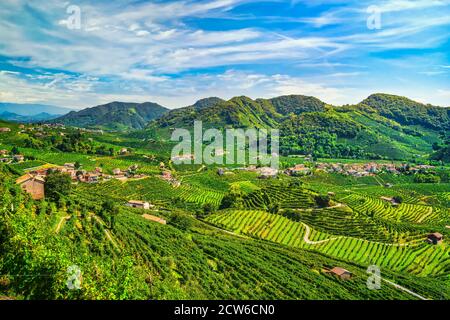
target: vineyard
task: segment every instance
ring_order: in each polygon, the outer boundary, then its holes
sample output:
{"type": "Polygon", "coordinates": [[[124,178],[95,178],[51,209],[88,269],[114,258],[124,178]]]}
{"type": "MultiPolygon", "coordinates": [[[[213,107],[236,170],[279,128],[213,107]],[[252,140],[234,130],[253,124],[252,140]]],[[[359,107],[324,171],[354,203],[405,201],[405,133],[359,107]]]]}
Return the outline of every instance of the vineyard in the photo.
{"type": "Polygon", "coordinates": [[[372,241],[350,236],[344,236],[318,231],[313,228],[308,237],[308,242],[304,240],[305,228],[303,222],[295,222],[282,216],[261,211],[248,211],[232,210],[218,213],[208,218],[208,221],[231,231],[248,235],[260,239],[268,240],[290,246],[308,249],[320,252],[330,256],[367,265],[374,264],[397,271],[402,271],[423,276],[430,275],[448,274],[450,270],[450,262],[448,258],[449,250],[444,246],[435,247],[424,243],[424,237],[420,235],[415,235],[408,237],[407,242],[399,243],[391,243],[372,241]]]}
{"type": "Polygon", "coordinates": [[[371,197],[359,195],[352,193],[353,194],[346,195],[340,198],[341,201],[345,201],[348,205],[356,211],[377,218],[398,222],[425,223],[439,221],[440,217],[438,210],[433,210],[433,207],[421,205],[416,205],[405,203],[400,204],[397,206],[393,206],[389,202],[371,197]]]}
{"type": "Polygon", "coordinates": [[[281,186],[276,185],[274,186],[270,186],[253,192],[244,197],[244,204],[247,209],[268,208],[274,204],[279,204],[281,208],[308,208],[314,206],[314,201],[312,198],[312,193],[305,189],[299,187],[281,186]]]}
{"type": "Polygon", "coordinates": [[[291,177],[281,173],[274,179],[260,179],[254,170],[194,165],[176,166],[157,155],[146,153],[145,146],[151,143],[144,139],[108,133],[102,136],[88,135],[94,140],[115,147],[134,147],[133,154],[111,156],[19,148],[30,160],[0,167],[2,202],[0,218],[0,230],[5,233],[0,246],[5,255],[0,254],[0,272],[7,275],[7,281],[0,277],[0,293],[26,299],[351,299],[413,299],[418,298],[392,285],[384,284],[380,290],[369,290],[366,285],[368,266],[375,265],[381,268],[383,278],[424,297],[434,299],[448,299],[450,295],[450,247],[447,240],[450,235],[450,185],[447,180],[440,183],[415,183],[412,176],[385,173],[359,178],[347,175],[318,171],[309,176],[291,177]],[[100,167],[109,175],[114,168],[125,170],[135,163],[145,176],[139,179],[101,179],[99,183],[72,183],[70,192],[60,199],[31,200],[14,182],[18,176],[31,168],[68,163],[79,162],[85,171],[100,167]],[[75,264],[83,269],[83,290],[68,292],[64,286],[67,267],[75,264]],[[327,270],[339,266],[350,271],[354,277],[346,281],[330,275],[327,270]],[[148,209],[130,208],[124,204],[131,200],[149,201],[153,206],[148,209]],[[430,233],[443,234],[443,241],[435,245],[426,241],[430,233]],[[52,274],[52,278],[42,279],[38,277],[20,278],[15,274],[52,274]],[[165,225],[144,219],[144,213],[165,219],[165,225]],[[160,162],[164,162],[164,170],[170,170],[170,176],[163,176],[160,162]]]}

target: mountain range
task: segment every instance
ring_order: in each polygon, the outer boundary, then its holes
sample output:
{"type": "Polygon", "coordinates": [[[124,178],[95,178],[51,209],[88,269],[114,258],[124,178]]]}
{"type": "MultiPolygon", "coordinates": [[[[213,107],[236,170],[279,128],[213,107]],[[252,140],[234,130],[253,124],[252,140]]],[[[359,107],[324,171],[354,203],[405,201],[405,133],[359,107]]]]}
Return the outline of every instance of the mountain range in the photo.
{"type": "MultiPolygon", "coordinates": [[[[404,97],[379,93],[371,95],[356,105],[332,106],[314,97],[299,95],[290,95],[277,97],[270,99],[253,99],[243,96],[225,100],[215,97],[202,99],[190,106],[171,110],[152,102],[138,103],[114,102],[78,111],[72,111],[47,122],[62,123],[69,126],[125,131],[133,130],[133,135],[143,138],[150,136],[169,141],[172,128],[191,128],[195,120],[202,120],[204,128],[280,128],[280,150],[283,155],[302,154],[311,154],[316,157],[394,159],[411,159],[425,157],[440,149],[440,154],[446,155],[445,147],[450,129],[450,108],[423,104],[404,97]]],[[[26,122],[26,118],[6,113],[7,117],[26,122]]],[[[42,119],[51,115],[40,114],[42,119]]]]}
{"type": "Polygon", "coordinates": [[[433,151],[433,145],[442,144],[446,139],[446,133],[450,131],[450,108],[427,105],[399,96],[384,94],[374,94],[356,105],[335,106],[329,105],[313,97],[298,95],[283,96],[270,99],[258,99],[254,100],[244,96],[233,98],[227,101],[216,98],[203,99],[191,106],[170,111],[147,125],[147,133],[159,131],[165,139],[173,128],[190,128],[195,120],[202,120],[204,128],[213,127],[218,128],[235,127],[246,128],[250,127],[269,128],[279,128],[281,137],[280,146],[282,154],[310,154],[320,157],[347,158],[406,159],[425,157],[433,151]]]}
{"type": "Polygon", "coordinates": [[[38,122],[42,122],[54,119],[60,116],[60,115],[51,114],[44,112],[39,113],[34,115],[19,115],[19,114],[6,111],[0,113],[0,119],[13,122],[27,123],[38,122]]]}
{"type": "Polygon", "coordinates": [[[22,122],[26,122],[43,121],[55,118],[65,114],[71,111],[73,109],[55,106],[51,105],[39,104],[28,104],[8,103],[4,103],[0,102],[0,119],[11,121],[22,122]]]}

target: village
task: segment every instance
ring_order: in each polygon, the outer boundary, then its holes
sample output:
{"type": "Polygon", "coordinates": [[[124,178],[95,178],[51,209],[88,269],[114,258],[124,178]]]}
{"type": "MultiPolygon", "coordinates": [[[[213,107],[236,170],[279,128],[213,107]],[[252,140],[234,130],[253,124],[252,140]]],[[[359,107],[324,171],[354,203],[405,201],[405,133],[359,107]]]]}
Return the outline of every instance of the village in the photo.
{"type": "Polygon", "coordinates": [[[45,180],[50,170],[57,171],[69,175],[73,183],[97,183],[101,181],[107,181],[112,179],[116,179],[123,182],[129,179],[142,179],[147,176],[143,174],[137,174],[138,165],[132,165],[126,171],[119,168],[112,169],[112,175],[103,173],[103,168],[97,167],[92,171],[87,171],[78,166],[74,163],[66,163],[62,166],[50,165],[44,166],[29,170],[28,172],[17,179],[16,182],[18,184],[36,200],[42,199],[44,196],[44,188],[45,180]]]}
{"type": "MultiPolygon", "coordinates": [[[[291,176],[305,176],[320,172],[331,173],[335,173],[359,178],[360,177],[375,176],[381,173],[388,173],[398,175],[405,173],[410,173],[433,172],[436,166],[421,164],[415,165],[403,164],[381,163],[372,162],[352,164],[334,163],[319,163],[307,163],[297,164],[292,167],[282,170],[270,167],[258,167],[253,165],[243,168],[237,168],[237,170],[241,170],[258,173],[260,178],[275,178],[281,173],[291,176]]],[[[221,168],[219,174],[223,174],[224,170],[221,168]]]]}

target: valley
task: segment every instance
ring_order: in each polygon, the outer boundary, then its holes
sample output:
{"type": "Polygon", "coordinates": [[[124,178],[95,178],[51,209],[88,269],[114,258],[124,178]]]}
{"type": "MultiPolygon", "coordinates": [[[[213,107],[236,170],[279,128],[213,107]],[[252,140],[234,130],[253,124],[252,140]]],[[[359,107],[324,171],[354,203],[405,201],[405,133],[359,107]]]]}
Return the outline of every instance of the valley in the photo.
{"type": "Polygon", "coordinates": [[[192,106],[170,111],[156,108],[158,114],[146,110],[147,119],[140,110],[139,120],[124,119],[134,106],[125,105],[125,113],[117,102],[109,120],[104,116],[108,109],[80,111],[46,123],[23,124],[1,121],[0,144],[2,162],[0,166],[0,295],[16,299],[337,299],[432,299],[450,299],[450,209],[450,166],[443,150],[448,147],[449,108],[426,106],[401,97],[375,95],[355,106],[332,107],[312,97],[290,96],[264,100],[239,97],[226,101],[216,98],[202,100],[192,106]],[[173,128],[191,128],[194,119],[202,120],[207,128],[248,127],[281,128],[280,168],[271,173],[259,165],[174,164],[169,157],[175,142],[169,140],[173,128]],[[77,266],[82,274],[82,289],[72,290],[65,285],[69,266],[77,266]],[[379,268],[383,281],[379,290],[367,287],[370,265],[379,268]],[[35,180],[31,190],[23,184],[35,180]],[[333,271],[344,269],[344,276],[333,271]]]}

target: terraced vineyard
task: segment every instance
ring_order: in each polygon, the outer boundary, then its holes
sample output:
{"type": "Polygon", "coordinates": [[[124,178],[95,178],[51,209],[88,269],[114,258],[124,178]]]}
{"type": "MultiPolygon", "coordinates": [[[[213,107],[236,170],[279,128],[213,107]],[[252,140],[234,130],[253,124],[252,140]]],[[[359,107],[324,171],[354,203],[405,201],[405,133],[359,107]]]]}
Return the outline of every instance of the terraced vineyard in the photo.
{"type": "Polygon", "coordinates": [[[184,184],[177,188],[171,186],[172,185],[161,179],[156,177],[151,177],[145,179],[122,182],[116,180],[112,180],[107,182],[94,185],[82,184],[78,186],[78,193],[84,197],[94,199],[106,193],[109,198],[122,202],[129,200],[144,200],[149,201],[155,204],[166,205],[178,199],[183,202],[194,203],[200,205],[208,203],[218,206],[225,193],[217,191],[197,188],[197,187],[184,184]]]}
{"type": "Polygon", "coordinates": [[[216,206],[219,206],[223,197],[225,193],[213,190],[201,188],[197,188],[192,186],[187,185],[183,185],[178,188],[176,193],[179,198],[187,202],[200,204],[201,205],[208,203],[212,204],[216,206]]]}
{"type": "Polygon", "coordinates": [[[314,201],[312,198],[312,193],[303,188],[297,187],[278,186],[274,185],[251,193],[244,197],[244,204],[247,209],[266,208],[273,204],[279,204],[281,208],[308,208],[314,206],[314,201]]]}
{"type": "Polygon", "coordinates": [[[351,193],[339,198],[341,201],[345,201],[351,208],[358,212],[374,217],[397,222],[426,223],[440,221],[442,216],[438,215],[440,211],[436,210],[431,206],[417,205],[405,203],[395,206],[384,200],[378,199],[372,197],[351,193]]]}
{"type": "Polygon", "coordinates": [[[254,237],[279,243],[289,246],[314,250],[334,257],[367,265],[373,264],[393,270],[411,273],[423,276],[430,275],[448,274],[450,270],[449,249],[446,245],[438,246],[433,246],[424,242],[424,236],[419,234],[410,236],[407,243],[390,243],[375,241],[349,236],[345,236],[322,232],[309,228],[309,234],[306,233],[305,225],[301,222],[295,222],[280,215],[259,211],[227,210],[218,213],[208,218],[209,222],[236,233],[240,233],[254,237]]]}

